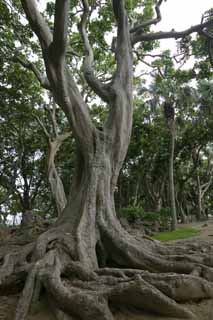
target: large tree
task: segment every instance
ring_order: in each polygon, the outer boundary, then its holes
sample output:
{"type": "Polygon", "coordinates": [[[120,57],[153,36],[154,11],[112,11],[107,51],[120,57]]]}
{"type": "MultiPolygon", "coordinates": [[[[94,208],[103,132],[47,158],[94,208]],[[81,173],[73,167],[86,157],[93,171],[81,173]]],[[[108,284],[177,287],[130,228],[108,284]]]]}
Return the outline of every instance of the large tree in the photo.
{"type": "MultiPolygon", "coordinates": [[[[142,42],[166,38],[181,38],[193,32],[200,32],[213,22],[208,21],[202,25],[198,25],[181,32],[172,31],[168,32],[146,33],[150,26],[161,20],[160,10],[161,0],[156,5],[157,17],[144,21],[130,29],[128,15],[131,6],[127,0],[113,0],[112,3],[99,4],[85,0],[74,2],[82,13],[79,26],[85,50],[83,70],[85,79],[94,92],[108,105],[108,116],[101,129],[96,127],[91,119],[89,109],[82,96],[67,62],[69,50],[68,32],[76,29],[69,22],[70,0],[55,0],[53,29],[45,20],[39,11],[34,0],[22,0],[21,2],[31,28],[39,39],[47,76],[45,80],[31,64],[24,64],[33,71],[43,86],[51,91],[55,100],[65,113],[76,141],[78,157],[73,181],[66,207],[54,226],[38,238],[36,242],[20,249],[20,254],[12,252],[4,257],[0,275],[2,288],[28,274],[21,298],[17,307],[16,320],[26,320],[31,303],[38,299],[41,288],[45,288],[45,292],[57,309],[75,319],[114,319],[110,307],[123,304],[166,315],[182,318],[193,318],[193,314],[177,302],[213,297],[212,280],[213,282],[213,264],[210,254],[198,254],[198,246],[191,248],[191,254],[187,255],[189,248],[177,248],[165,247],[147,239],[137,240],[123,229],[116,216],[114,201],[114,194],[119,173],[129,145],[132,125],[133,101],[133,60],[132,47],[142,42]],[[101,82],[93,70],[94,57],[87,30],[87,24],[92,24],[91,7],[95,8],[96,14],[106,6],[107,17],[114,15],[117,34],[112,47],[115,57],[115,71],[109,82],[101,82]]],[[[133,5],[139,5],[141,1],[135,1],[133,5]]],[[[93,24],[89,31],[95,30],[93,24]]]]}

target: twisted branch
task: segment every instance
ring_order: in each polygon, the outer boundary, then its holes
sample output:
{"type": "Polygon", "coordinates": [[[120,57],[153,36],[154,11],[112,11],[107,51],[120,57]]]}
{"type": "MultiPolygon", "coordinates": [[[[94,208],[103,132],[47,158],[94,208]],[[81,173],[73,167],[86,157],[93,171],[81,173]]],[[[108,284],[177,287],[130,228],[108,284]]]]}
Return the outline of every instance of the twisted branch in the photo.
{"type": "Polygon", "coordinates": [[[156,15],[158,15],[154,18],[144,22],[139,25],[135,27],[130,30],[130,33],[133,33],[143,29],[148,26],[150,26],[154,24],[156,24],[160,22],[162,18],[161,14],[160,7],[163,1],[164,0],[159,0],[156,5],[155,7],[156,15]]]}
{"type": "Polygon", "coordinates": [[[89,4],[87,0],[82,0],[83,10],[83,12],[79,26],[79,28],[84,45],[85,51],[85,57],[83,67],[84,75],[86,80],[89,85],[99,97],[101,97],[105,102],[109,102],[109,86],[102,83],[95,75],[93,69],[94,58],[93,51],[91,46],[86,28],[87,21],[90,15],[89,4]]]}
{"type": "Polygon", "coordinates": [[[173,38],[176,39],[183,38],[195,32],[202,34],[204,28],[213,24],[213,21],[208,21],[208,22],[195,25],[189,28],[182,31],[178,31],[172,30],[168,32],[164,32],[148,33],[143,33],[141,29],[133,33],[132,32],[132,36],[131,41],[133,46],[137,43],[143,41],[151,41],[156,40],[173,38]]]}

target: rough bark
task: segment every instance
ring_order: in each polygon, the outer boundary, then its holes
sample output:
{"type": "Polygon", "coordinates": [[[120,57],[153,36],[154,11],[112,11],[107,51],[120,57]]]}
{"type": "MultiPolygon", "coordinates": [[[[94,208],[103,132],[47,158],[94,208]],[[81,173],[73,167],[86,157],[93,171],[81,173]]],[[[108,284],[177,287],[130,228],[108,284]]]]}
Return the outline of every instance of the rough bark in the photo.
{"type": "MultiPolygon", "coordinates": [[[[1,253],[0,288],[5,288],[20,279],[25,279],[25,284],[17,308],[15,320],[26,320],[32,303],[39,299],[40,290],[43,289],[49,298],[59,310],[73,319],[92,320],[113,320],[112,306],[127,305],[159,314],[184,319],[196,317],[179,302],[213,297],[212,281],[213,275],[212,246],[206,247],[207,253],[203,254],[200,247],[167,247],[145,238],[136,239],[123,229],[116,216],[114,201],[114,194],[119,173],[127,151],[131,134],[133,105],[132,100],[132,50],[127,15],[122,0],[113,0],[113,9],[117,24],[116,60],[117,68],[107,91],[93,73],[88,76],[87,81],[96,93],[109,103],[109,115],[102,131],[97,130],[92,123],[87,106],[83,100],[68,68],[65,57],[67,38],[68,12],[69,0],[56,0],[53,36],[33,0],[22,0],[22,4],[32,29],[38,36],[41,46],[49,83],[55,99],[67,116],[78,146],[78,160],[72,187],[66,207],[54,226],[46,232],[40,235],[34,243],[27,244],[24,249],[18,248],[5,255],[4,249],[1,253]]],[[[81,31],[85,49],[86,68],[90,68],[92,61],[91,49],[86,32],[86,26],[88,15],[88,1],[82,0],[84,11],[81,23],[81,31]]]]}

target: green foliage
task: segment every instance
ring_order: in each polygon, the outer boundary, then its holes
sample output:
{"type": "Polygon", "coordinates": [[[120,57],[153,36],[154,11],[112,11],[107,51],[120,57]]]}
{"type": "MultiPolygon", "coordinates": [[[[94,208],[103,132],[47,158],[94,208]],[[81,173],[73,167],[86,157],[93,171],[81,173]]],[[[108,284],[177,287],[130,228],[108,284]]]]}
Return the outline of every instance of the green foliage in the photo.
{"type": "Polygon", "coordinates": [[[143,208],[139,207],[128,207],[120,209],[119,214],[122,217],[126,218],[129,222],[133,222],[137,219],[140,218],[141,220],[144,214],[144,212],[143,208]]]}
{"type": "Polygon", "coordinates": [[[190,228],[181,228],[174,231],[168,232],[162,232],[158,233],[153,236],[153,239],[163,241],[170,241],[183,239],[190,238],[196,236],[198,236],[200,232],[198,229],[190,228]]]}
{"type": "Polygon", "coordinates": [[[142,221],[146,221],[153,222],[157,221],[164,224],[164,223],[169,221],[171,215],[170,210],[169,208],[163,208],[158,212],[145,212],[143,208],[142,207],[138,207],[131,206],[124,208],[120,209],[119,214],[119,216],[126,218],[130,223],[136,221],[134,220],[141,219],[142,221]]]}
{"type": "MultiPolygon", "coordinates": [[[[116,205],[128,219],[134,220],[139,218],[152,221],[168,222],[169,212],[166,208],[156,213],[156,199],[161,198],[163,207],[168,207],[168,192],[167,177],[169,137],[162,112],[162,102],[169,99],[174,103],[176,114],[175,178],[177,189],[177,198],[183,200],[184,209],[196,206],[196,180],[192,158],[193,149],[201,145],[204,158],[208,159],[208,151],[212,142],[213,130],[212,103],[213,97],[212,70],[209,62],[208,41],[201,34],[195,38],[186,37],[179,44],[179,50],[185,53],[185,58],[179,58],[182,64],[192,52],[195,56],[194,65],[189,69],[178,68],[169,50],[164,50],[160,57],[158,54],[151,64],[153,68],[150,73],[153,77],[151,85],[145,90],[144,85],[145,81],[142,76],[133,81],[137,92],[134,102],[135,108],[131,144],[119,180],[116,196],[116,205]]],[[[43,120],[47,129],[51,131],[48,115],[43,108],[44,103],[40,86],[33,75],[18,64],[14,62],[17,55],[24,60],[33,59],[39,70],[44,71],[39,46],[23,15],[20,0],[12,1],[12,9],[7,6],[5,1],[0,0],[0,93],[1,97],[0,108],[0,132],[1,136],[0,153],[0,202],[7,199],[3,206],[6,211],[16,213],[22,210],[16,188],[23,194],[23,172],[31,186],[30,191],[33,195],[37,189],[38,182],[42,181],[34,206],[38,212],[53,211],[46,179],[46,164],[48,149],[47,142],[33,115],[36,115],[43,120]],[[13,187],[12,197],[7,198],[11,191],[7,183],[13,187]],[[24,169],[20,159],[24,159],[24,169]]],[[[106,83],[110,81],[115,68],[114,53],[111,47],[112,38],[115,33],[116,22],[112,13],[111,1],[98,2],[90,0],[91,14],[87,29],[95,57],[94,68],[95,74],[106,83]]],[[[98,100],[82,76],[84,49],[78,26],[82,14],[78,0],[73,0],[70,4],[69,35],[66,59],[90,109],[93,121],[100,130],[108,112],[106,105],[98,100]]],[[[69,190],[70,178],[74,171],[75,153],[75,142],[71,139],[65,142],[57,155],[56,164],[64,183],[66,192],[69,190]]],[[[129,22],[132,27],[155,16],[154,6],[158,0],[126,0],[125,4],[129,17],[129,22]]],[[[141,60],[160,44],[156,41],[146,41],[136,47],[141,60]]],[[[46,9],[43,13],[50,27],[53,28],[54,5],[52,1],[47,1],[46,9]]],[[[62,131],[67,130],[67,120],[62,112],[57,110],[57,120],[62,131]]],[[[204,160],[198,164],[202,183],[206,181],[207,161],[204,160]]],[[[204,203],[212,208],[212,189],[210,188],[204,203]]],[[[135,71],[140,68],[138,56],[134,56],[135,71]]],[[[143,29],[144,34],[152,29],[149,25],[143,29]]]]}

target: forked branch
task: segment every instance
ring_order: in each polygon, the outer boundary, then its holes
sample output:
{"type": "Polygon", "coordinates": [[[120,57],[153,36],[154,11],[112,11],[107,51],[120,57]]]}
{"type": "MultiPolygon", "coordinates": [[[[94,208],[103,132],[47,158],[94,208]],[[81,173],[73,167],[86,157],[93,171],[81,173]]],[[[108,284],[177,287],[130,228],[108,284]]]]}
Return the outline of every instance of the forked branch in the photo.
{"type": "Polygon", "coordinates": [[[206,27],[213,25],[213,21],[212,20],[205,23],[198,24],[191,27],[182,31],[177,31],[173,30],[166,32],[146,33],[142,33],[144,32],[140,29],[133,33],[132,32],[132,36],[131,40],[133,46],[134,45],[139,42],[144,41],[151,41],[156,40],[167,39],[171,38],[178,39],[183,38],[195,32],[202,34],[203,29],[206,27]]]}
{"type": "Polygon", "coordinates": [[[101,97],[104,101],[109,102],[109,85],[106,85],[101,82],[95,75],[93,69],[94,58],[93,51],[91,46],[86,28],[87,21],[90,15],[89,4],[87,0],[82,0],[83,10],[83,12],[79,26],[79,28],[84,45],[85,51],[85,57],[83,67],[84,75],[87,82],[97,95],[101,97]]]}
{"type": "Polygon", "coordinates": [[[144,22],[137,26],[136,26],[130,30],[131,33],[138,32],[136,31],[142,30],[146,27],[151,25],[156,24],[160,22],[162,18],[161,14],[160,7],[163,1],[164,0],[159,0],[156,5],[155,8],[156,13],[156,17],[147,21],[144,22]]]}

